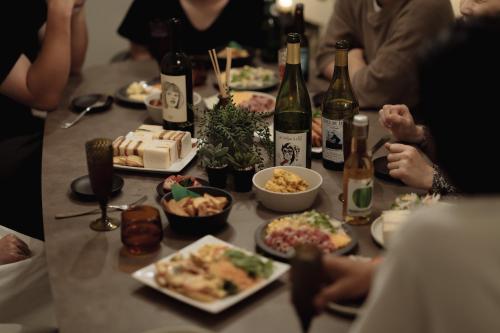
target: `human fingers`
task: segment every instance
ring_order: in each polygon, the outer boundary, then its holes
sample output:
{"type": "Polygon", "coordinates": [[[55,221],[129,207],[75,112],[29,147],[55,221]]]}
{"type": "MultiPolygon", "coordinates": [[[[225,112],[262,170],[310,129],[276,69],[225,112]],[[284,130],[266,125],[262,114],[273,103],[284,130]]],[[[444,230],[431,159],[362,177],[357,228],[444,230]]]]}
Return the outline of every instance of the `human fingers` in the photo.
{"type": "Polygon", "coordinates": [[[391,153],[401,153],[409,150],[414,149],[413,147],[408,145],[396,143],[387,143],[383,146],[391,153]]]}

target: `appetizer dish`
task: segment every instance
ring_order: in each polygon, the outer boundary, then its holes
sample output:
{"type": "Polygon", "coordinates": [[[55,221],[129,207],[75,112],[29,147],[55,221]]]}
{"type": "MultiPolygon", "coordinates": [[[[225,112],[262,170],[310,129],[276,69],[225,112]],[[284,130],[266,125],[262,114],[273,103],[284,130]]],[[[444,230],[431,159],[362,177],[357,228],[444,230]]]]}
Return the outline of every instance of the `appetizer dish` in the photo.
{"type": "MultiPolygon", "coordinates": [[[[260,67],[243,66],[245,67],[235,68],[231,69],[231,77],[230,88],[234,89],[243,90],[249,90],[264,89],[272,87],[278,84],[279,79],[276,73],[272,70],[260,67]]],[[[225,74],[223,71],[221,79],[224,84],[225,81],[225,74]]]]}
{"type": "Polygon", "coordinates": [[[217,244],[208,244],[186,255],[178,254],[167,260],[156,263],[155,279],[159,286],[166,288],[201,302],[213,302],[237,294],[250,288],[264,279],[268,279],[272,274],[274,270],[273,262],[228,246],[217,244]]]}
{"type": "Polygon", "coordinates": [[[440,195],[426,195],[421,197],[414,193],[409,194],[405,194],[397,197],[392,205],[390,210],[386,210],[382,212],[381,216],[372,223],[371,230],[372,236],[379,245],[385,246],[390,240],[396,232],[400,229],[402,225],[406,223],[410,215],[412,210],[422,206],[433,205],[440,201],[440,195]]]}
{"type": "Polygon", "coordinates": [[[150,125],[142,125],[136,131],[128,133],[126,136],[121,136],[114,140],[113,145],[113,163],[117,165],[153,169],[167,169],[174,163],[190,154],[193,149],[190,132],[163,130],[162,126],[150,125]]]}
{"type": "Polygon", "coordinates": [[[188,217],[201,216],[209,216],[218,214],[222,212],[228,203],[228,199],[225,197],[215,197],[205,192],[202,197],[196,193],[190,192],[196,195],[191,196],[187,196],[179,200],[171,199],[167,202],[162,199],[162,203],[167,211],[172,214],[188,217]]]}
{"type": "Polygon", "coordinates": [[[175,175],[171,175],[164,180],[163,185],[163,189],[167,191],[171,191],[173,184],[178,184],[184,187],[198,187],[203,185],[196,179],[197,178],[191,176],[175,175]]]}
{"type": "Polygon", "coordinates": [[[299,244],[313,244],[317,246],[326,254],[331,253],[347,246],[351,243],[352,239],[345,231],[340,221],[332,220],[328,215],[313,210],[298,214],[281,217],[270,222],[264,230],[264,238],[265,244],[273,249],[282,253],[287,253],[299,244]]]}
{"type": "MultiPolygon", "coordinates": [[[[274,111],[275,105],[275,97],[267,96],[263,94],[249,93],[241,93],[246,95],[244,99],[240,99],[234,103],[253,112],[265,114],[270,114],[274,111]]],[[[239,93],[235,93],[233,99],[234,100],[239,93]]]]}
{"type": "Polygon", "coordinates": [[[294,193],[306,191],[309,187],[309,185],[306,181],[296,174],[290,171],[284,169],[278,168],[273,169],[273,177],[267,181],[265,185],[265,189],[273,192],[286,193],[294,193]]]}
{"type": "Polygon", "coordinates": [[[130,84],[126,89],[126,93],[129,99],[134,100],[139,102],[143,102],[145,100],[146,96],[155,91],[160,91],[161,89],[160,83],[154,84],[155,85],[150,85],[144,81],[135,81],[130,84]]]}

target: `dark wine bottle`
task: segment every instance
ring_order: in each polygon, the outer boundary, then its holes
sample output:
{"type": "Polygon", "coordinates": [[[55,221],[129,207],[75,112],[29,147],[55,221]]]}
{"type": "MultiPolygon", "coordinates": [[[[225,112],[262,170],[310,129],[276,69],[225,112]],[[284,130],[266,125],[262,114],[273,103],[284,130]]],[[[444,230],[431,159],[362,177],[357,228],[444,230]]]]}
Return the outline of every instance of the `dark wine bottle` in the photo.
{"type": "Polygon", "coordinates": [[[161,78],[162,94],[163,116],[163,129],[174,130],[189,131],[193,137],[194,135],[193,90],[192,85],[192,70],[190,60],[182,50],[181,45],[180,30],[181,24],[180,20],[176,18],[169,19],[169,32],[170,50],[164,57],[161,64],[161,78]]]}
{"type": "Polygon", "coordinates": [[[343,170],[344,162],[348,157],[350,152],[352,133],[352,123],[354,115],[359,114],[359,105],[352,89],[349,76],[348,67],[348,54],[349,44],[346,40],[341,40],[336,43],[335,64],[333,76],[329,87],[325,95],[322,105],[322,140],[323,144],[322,151],[323,164],[326,169],[343,170]]]}
{"type": "Polygon", "coordinates": [[[308,38],[305,33],[304,9],[304,5],[301,3],[297,3],[295,8],[294,21],[294,32],[299,33],[301,38],[300,43],[300,48],[301,66],[303,77],[307,83],[309,76],[309,59],[310,55],[309,42],[308,38]]]}
{"type": "Polygon", "coordinates": [[[264,18],[262,24],[262,29],[264,41],[263,47],[261,51],[261,57],[262,61],[269,63],[276,63],[278,59],[278,51],[281,47],[282,29],[280,21],[277,16],[273,13],[272,8],[274,1],[272,0],[266,0],[264,6],[264,18]]]}
{"type": "Polygon", "coordinates": [[[281,83],[277,97],[274,118],[275,166],[299,166],[311,168],[311,138],[312,116],[310,99],[302,73],[300,65],[300,35],[296,33],[289,33],[287,40],[287,60],[284,77],[281,83]]]}

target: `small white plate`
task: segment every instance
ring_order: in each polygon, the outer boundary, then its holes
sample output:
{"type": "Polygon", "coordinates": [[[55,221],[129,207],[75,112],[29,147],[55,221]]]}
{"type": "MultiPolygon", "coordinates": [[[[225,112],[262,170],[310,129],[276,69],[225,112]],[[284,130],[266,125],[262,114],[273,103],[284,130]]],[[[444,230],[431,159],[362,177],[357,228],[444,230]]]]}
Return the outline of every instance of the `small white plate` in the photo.
{"type": "Polygon", "coordinates": [[[379,246],[384,247],[385,247],[384,243],[383,234],[383,222],[381,216],[378,217],[378,218],[373,221],[370,228],[371,230],[371,234],[374,240],[379,246]]]}
{"type": "MultiPolygon", "coordinates": [[[[167,295],[205,311],[212,313],[218,313],[224,310],[249,296],[276,280],[289,270],[290,266],[279,262],[273,261],[274,271],[270,277],[256,284],[250,288],[232,296],[227,297],[223,299],[207,303],[198,301],[171,290],[158,285],[155,280],[155,265],[154,263],[139,270],[133,273],[132,277],[149,286],[167,295]]],[[[232,248],[238,249],[250,254],[252,253],[243,249],[236,247],[229,243],[225,242],[210,235],[208,235],[173,254],[162,259],[159,261],[167,261],[177,254],[187,255],[196,251],[203,246],[209,244],[215,244],[228,246],[232,248]]]]}
{"type": "MultiPolygon", "coordinates": [[[[193,159],[196,155],[198,150],[198,145],[194,146],[191,151],[191,152],[181,159],[174,163],[167,169],[156,169],[136,167],[126,166],[114,164],[114,168],[117,169],[133,171],[152,173],[176,173],[182,171],[193,159]]],[[[197,139],[192,138],[192,142],[193,144],[197,143],[197,139]]]]}

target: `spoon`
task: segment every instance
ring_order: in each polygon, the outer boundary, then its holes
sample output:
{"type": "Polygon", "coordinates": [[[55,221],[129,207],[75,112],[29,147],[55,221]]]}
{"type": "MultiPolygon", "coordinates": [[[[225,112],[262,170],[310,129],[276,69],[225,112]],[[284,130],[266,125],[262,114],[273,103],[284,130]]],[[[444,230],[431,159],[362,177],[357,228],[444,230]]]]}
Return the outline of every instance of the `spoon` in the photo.
{"type": "Polygon", "coordinates": [[[61,128],[69,128],[71,127],[79,121],[84,115],[93,110],[104,106],[108,103],[108,96],[104,95],[101,95],[100,97],[95,100],[87,107],[71,122],[62,123],[61,128]]]}

